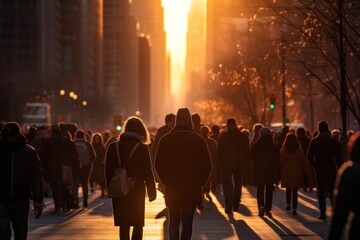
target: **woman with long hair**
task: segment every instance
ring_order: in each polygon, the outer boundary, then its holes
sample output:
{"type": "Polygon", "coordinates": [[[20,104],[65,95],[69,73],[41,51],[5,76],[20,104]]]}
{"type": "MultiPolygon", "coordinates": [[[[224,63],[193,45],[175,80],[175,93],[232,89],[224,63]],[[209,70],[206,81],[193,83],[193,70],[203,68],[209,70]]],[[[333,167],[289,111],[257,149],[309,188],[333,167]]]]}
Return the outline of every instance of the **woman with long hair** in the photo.
{"type": "Polygon", "coordinates": [[[101,188],[101,197],[105,197],[105,184],[104,167],[105,159],[106,149],[104,145],[102,135],[99,133],[94,133],[91,139],[91,143],[94,149],[96,154],[96,158],[94,162],[92,175],[91,177],[92,181],[93,181],[99,184],[101,188]]]}
{"type": "Polygon", "coordinates": [[[287,205],[286,210],[291,211],[293,215],[297,215],[298,193],[298,188],[311,187],[315,187],[315,180],[312,168],[309,162],[306,157],[304,152],[300,144],[297,139],[296,135],[292,133],[288,133],[284,141],[282,148],[280,152],[280,158],[281,184],[283,188],[286,188],[286,203],[287,205]]]}
{"type": "Polygon", "coordinates": [[[156,191],[154,178],[151,165],[149,148],[150,138],[149,132],[140,118],[136,117],[131,117],[126,120],[123,130],[120,135],[120,140],[110,144],[107,150],[105,161],[105,174],[107,187],[113,177],[116,169],[120,167],[117,151],[117,147],[120,157],[121,167],[126,169],[129,176],[135,179],[134,186],[128,195],[124,197],[120,197],[112,198],[113,211],[114,217],[114,225],[120,227],[120,239],[125,240],[129,239],[130,231],[130,227],[133,225],[132,240],[142,239],[144,222],[145,208],[145,185],[150,202],[156,200],[156,191]]]}

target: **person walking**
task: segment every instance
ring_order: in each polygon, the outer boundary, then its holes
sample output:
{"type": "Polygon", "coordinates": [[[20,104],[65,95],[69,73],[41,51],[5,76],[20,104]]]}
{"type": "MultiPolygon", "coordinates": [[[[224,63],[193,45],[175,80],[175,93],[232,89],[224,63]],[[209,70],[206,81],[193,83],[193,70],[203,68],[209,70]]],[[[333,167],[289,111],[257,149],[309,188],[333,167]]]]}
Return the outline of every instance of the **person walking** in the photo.
{"type": "Polygon", "coordinates": [[[282,149],[280,151],[280,161],[281,183],[282,187],[286,189],[286,211],[292,211],[292,215],[297,215],[298,195],[298,189],[305,187],[315,187],[316,183],[312,167],[309,162],[306,156],[297,139],[296,135],[292,133],[287,133],[282,149]]]}
{"type": "Polygon", "coordinates": [[[79,180],[74,180],[74,185],[73,190],[76,201],[79,202],[78,191],[78,181],[80,180],[81,185],[83,194],[83,206],[84,208],[88,206],[89,183],[89,179],[92,171],[93,165],[94,160],[95,162],[96,155],[94,150],[92,146],[85,138],[85,132],[80,129],[75,132],[75,144],[78,152],[80,164],[79,176],[79,180]]]}
{"type": "Polygon", "coordinates": [[[326,192],[328,192],[330,196],[331,203],[333,203],[333,189],[335,182],[337,172],[342,163],[342,159],[341,148],[336,139],[332,138],[329,130],[328,125],[325,121],[321,121],[318,125],[319,135],[311,140],[308,152],[308,158],[310,162],[315,170],[316,177],[317,181],[317,192],[319,204],[320,214],[318,217],[318,219],[326,220],[326,192]]]}
{"type": "Polygon", "coordinates": [[[350,138],[348,145],[348,157],[349,161],[345,162],[341,167],[338,174],[334,190],[334,208],[328,240],[334,240],[343,239],[342,237],[350,212],[353,213],[348,234],[348,239],[360,239],[360,196],[359,192],[360,186],[360,130],[350,138]]]}
{"type": "Polygon", "coordinates": [[[218,160],[222,170],[223,184],[223,188],[225,200],[225,213],[230,214],[233,210],[238,211],[239,206],[241,199],[241,191],[244,171],[249,161],[250,157],[250,147],[248,137],[237,128],[236,120],[233,118],[229,118],[227,121],[227,130],[219,135],[219,139],[217,152],[218,160]]]}
{"type": "Polygon", "coordinates": [[[29,206],[29,199],[33,200],[35,219],[37,219],[41,216],[43,208],[42,174],[40,161],[35,149],[26,143],[26,138],[22,133],[19,125],[14,122],[9,122],[4,125],[0,135],[0,183],[2,187],[0,197],[0,240],[11,240],[11,226],[13,228],[15,240],[27,240],[29,206]]]}
{"type": "Polygon", "coordinates": [[[121,240],[125,240],[129,239],[130,231],[130,227],[133,225],[132,240],[138,240],[142,239],[145,213],[145,185],[150,203],[156,199],[156,190],[154,178],[151,165],[150,154],[148,145],[150,142],[150,135],[145,125],[140,118],[134,117],[130,117],[125,122],[119,141],[111,143],[107,149],[105,160],[105,169],[106,185],[109,186],[110,182],[114,175],[116,169],[120,168],[117,150],[118,147],[122,167],[125,167],[129,176],[135,178],[134,182],[134,186],[128,196],[116,198],[112,198],[114,221],[115,226],[119,226],[119,234],[121,240]]]}
{"type": "Polygon", "coordinates": [[[177,113],[175,127],[166,135],[161,138],[156,154],[155,161],[155,168],[159,176],[161,181],[165,186],[165,203],[168,208],[170,218],[169,225],[169,232],[170,240],[179,240],[180,232],[180,224],[182,224],[181,240],[191,239],[193,227],[193,222],[196,206],[202,205],[202,188],[208,180],[211,169],[211,157],[205,139],[198,134],[194,132],[193,125],[190,113],[187,108],[180,108],[177,113]]]}
{"type": "Polygon", "coordinates": [[[104,145],[102,135],[99,133],[94,133],[92,136],[91,143],[93,148],[95,152],[96,158],[94,162],[92,174],[92,178],[95,182],[99,184],[101,189],[101,198],[105,197],[105,182],[104,169],[105,159],[106,149],[104,145]]]}
{"type": "Polygon", "coordinates": [[[272,207],[273,193],[274,184],[275,184],[280,180],[279,165],[279,157],[280,159],[279,147],[274,142],[273,137],[269,128],[264,127],[260,129],[260,136],[256,143],[252,146],[251,151],[251,158],[254,164],[254,182],[257,187],[257,201],[259,212],[259,216],[263,217],[265,213],[267,217],[272,217],[271,211],[272,207]],[[266,190],[265,199],[264,198],[264,189],[266,190]]]}

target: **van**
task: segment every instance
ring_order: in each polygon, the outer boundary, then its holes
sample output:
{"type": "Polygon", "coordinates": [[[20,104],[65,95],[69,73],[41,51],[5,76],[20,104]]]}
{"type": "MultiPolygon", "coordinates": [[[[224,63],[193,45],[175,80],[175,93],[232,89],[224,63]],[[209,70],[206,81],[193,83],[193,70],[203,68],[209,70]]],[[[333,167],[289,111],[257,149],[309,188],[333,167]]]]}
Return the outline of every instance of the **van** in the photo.
{"type": "Polygon", "coordinates": [[[31,126],[39,127],[40,126],[50,125],[51,123],[51,111],[50,104],[46,103],[42,103],[37,102],[33,103],[26,103],[23,113],[23,120],[22,125],[23,129],[27,129],[31,126]]]}

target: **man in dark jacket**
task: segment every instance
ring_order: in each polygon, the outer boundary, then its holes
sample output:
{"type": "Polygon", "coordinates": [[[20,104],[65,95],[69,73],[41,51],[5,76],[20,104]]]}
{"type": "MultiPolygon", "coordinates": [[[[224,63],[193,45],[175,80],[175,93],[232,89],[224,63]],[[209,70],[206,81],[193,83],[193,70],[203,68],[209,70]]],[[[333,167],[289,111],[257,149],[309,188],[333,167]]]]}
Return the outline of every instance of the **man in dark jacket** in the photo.
{"type": "Polygon", "coordinates": [[[335,206],[329,235],[329,239],[342,239],[343,232],[347,222],[350,211],[355,215],[351,219],[351,225],[348,237],[350,239],[360,239],[360,191],[359,193],[360,185],[360,131],[359,131],[350,138],[348,145],[349,161],[343,164],[338,173],[338,177],[336,182],[334,194],[335,206]]]}
{"type": "Polygon", "coordinates": [[[317,182],[317,188],[320,214],[317,218],[322,220],[326,219],[326,190],[330,195],[330,199],[332,203],[333,198],[332,198],[334,183],[335,183],[336,175],[338,168],[342,165],[342,160],[341,149],[336,140],[332,138],[329,130],[328,125],[325,121],[321,121],[318,125],[319,135],[311,140],[308,152],[308,158],[315,170],[317,182]]]}
{"type": "Polygon", "coordinates": [[[15,239],[26,239],[28,227],[29,201],[31,197],[34,202],[34,211],[36,219],[40,217],[42,213],[42,204],[43,200],[42,185],[42,175],[40,162],[37,153],[30,145],[26,144],[26,138],[22,135],[19,124],[13,122],[8,122],[4,127],[0,136],[0,183],[2,187],[0,201],[0,239],[4,240],[11,239],[11,224],[14,231],[15,239]]]}
{"type": "Polygon", "coordinates": [[[191,239],[193,220],[196,207],[202,204],[202,188],[208,180],[211,169],[211,159],[207,145],[204,138],[194,132],[190,113],[187,108],[182,108],[178,110],[175,127],[167,134],[161,138],[156,154],[155,163],[155,167],[160,179],[165,186],[165,203],[168,208],[170,217],[169,230],[170,240],[179,239],[179,227],[182,222],[182,228],[181,239],[191,239]]]}
{"type": "Polygon", "coordinates": [[[233,211],[238,211],[239,206],[241,199],[241,192],[243,177],[244,170],[247,165],[249,161],[250,155],[250,150],[249,141],[246,135],[240,131],[237,127],[236,120],[233,118],[229,118],[227,121],[227,131],[223,132],[219,137],[218,148],[217,155],[218,153],[218,161],[222,169],[223,185],[225,201],[225,213],[229,214],[233,211]]]}

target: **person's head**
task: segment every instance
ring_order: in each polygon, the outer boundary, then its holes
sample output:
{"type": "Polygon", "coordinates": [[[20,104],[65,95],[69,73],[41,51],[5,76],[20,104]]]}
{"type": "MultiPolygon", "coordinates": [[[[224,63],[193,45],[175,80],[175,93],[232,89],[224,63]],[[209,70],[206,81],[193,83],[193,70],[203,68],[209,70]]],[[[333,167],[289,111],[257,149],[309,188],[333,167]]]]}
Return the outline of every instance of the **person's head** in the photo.
{"type": "Polygon", "coordinates": [[[227,128],[228,130],[237,129],[237,125],[236,120],[235,118],[228,118],[227,121],[227,128]]]}
{"type": "Polygon", "coordinates": [[[141,136],[142,142],[142,143],[147,144],[151,143],[150,142],[150,135],[148,131],[148,130],[143,122],[140,118],[133,116],[131,116],[125,121],[124,126],[124,132],[132,132],[136,133],[141,136]]]}
{"type": "Polygon", "coordinates": [[[175,126],[175,118],[176,118],[175,114],[171,113],[169,115],[168,113],[165,117],[165,123],[168,128],[171,129],[175,126]]]}
{"type": "Polygon", "coordinates": [[[354,131],[352,130],[348,130],[347,133],[347,138],[350,139],[350,138],[354,133],[354,131]]]}
{"type": "Polygon", "coordinates": [[[215,134],[219,134],[220,130],[220,127],[217,125],[213,125],[211,128],[211,132],[215,134]]]}
{"type": "Polygon", "coordinates": [[[285,148],[288,152],[292,153],[293,152],[297,149],[300,147],[298,146],[300,146],[296,136],[294,133],[288,133],[286,136],[285,140],[283,144],[283,148],[285,148]]]}
{"type": "Polygon", "coordinates": [[[192,120],[192,118],[190,112],[187,108],[179,108],[176,117],[176,126],[180,126],[187,127],[191,129],[195,128],[194,127],[192,120]]]}
{"type": "Polygon", "coordinates": [[[354,162],[360,162],[360,131],[358,131],[352,135],[347,145],[348,149],[348,158],[354,162]]]}
{"type": "Polygon", "coordinates": [[[272,134],[270,129],[266,127],[264,127],[260,129],[259,132],[260,136],[271,136],[272,134]]]}
{"type": "Polygon", "coordinates": [[[320,121],[318,124],[318,131],[321,133],[329,132],[329,130],[327,122],[323,121],[320,121]]]}
{"type": "Polygon", "coordinates": [[[92,135],[91,142],[94,144],[103,144],[103,139],[101,134],[97,132],[93,134],[92,135]]]}
{"type": "Polygon", "coordinates": [[[22,134],[21,129],[18,123],[14,122],[7,122],[3,127],[1,133],[1,140],[3,140],[9,144],[11,144],[15,143],[22,134]]]}
{"type": "Polygon", "coordinates": [[[289,126],[283,126],[281,133],[281,134],[286,135],[289,131],[289,129],[290,131],[289,126]]]}
{"type": "Polygon", "coordinates": [[[331,131],[331,136],[338,141],[340,141],[340,136],[341,138],[340,133],[340,131],[336,129],[335,129],[331,131]]]}
{"type": "Polygon", "coordinates": [[[199,114],[198,113],[194,113],[191,115],[192,121],[194,126],[199,126],[201,122],[201,118],[199,114]]]}
{"type": "Polygon", "coordinates": [[[78,129],[75,134],[75,138],[80,139],[85,139],[85,132],[83,130],[79,129],[78,129]]]}
{"type": "Polygon", "coordinates": [[[296,130],[296,134],[297,136],[301,136],[302,137],[306,135],[305,129],[302,127],[301,127],[296,130]]]}
{"type": "Polygon", "coordinates": [[[260,129],[264,127],[263,124],[259,123],[255,123],[253,126],[253,131],[255,135],[259,135],[259,133],[260,129]]]}
{"type": "Polygon", "coordinates": [[[204,125],[200,127],[200,134],[205,138],[207,138],[210,132],[210,128],[208,126],[204,125]]]}

